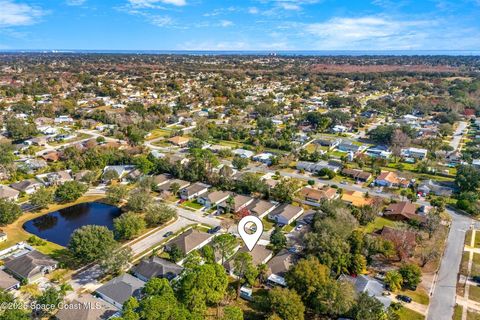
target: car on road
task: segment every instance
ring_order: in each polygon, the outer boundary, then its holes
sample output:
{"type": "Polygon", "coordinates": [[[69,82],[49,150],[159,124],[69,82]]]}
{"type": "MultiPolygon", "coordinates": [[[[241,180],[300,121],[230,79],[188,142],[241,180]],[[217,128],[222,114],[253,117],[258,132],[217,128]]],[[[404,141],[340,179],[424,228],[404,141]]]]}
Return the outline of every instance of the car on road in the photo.
{"type": "Polygon", "coordinates": [[[214,234],[218,232],[219,230],[220,232],[221,227],[219,226],[215,226],[217,227],[214,227],[208,230],[207,232],[210,234],[214,234]]]}
{"type": "Polygon", "coordinates": [[[163,237],[167,238],[168,237],[174,234],[173,233],[172,231],[169,231],[165,233],[163,237]]]}
{"type": "Polygon", "coordinates": [[[347,181],[341,181],[340,184],[345,185],[349,184],[348,183],[347,181]]]}
{"type": "Polygon", "coordinates": [[[404,295],[398,295],[396,296],[397,300],[399,300],[407,303],[411,303],[412,302],[412,298],[409,297],[404,295]]]}

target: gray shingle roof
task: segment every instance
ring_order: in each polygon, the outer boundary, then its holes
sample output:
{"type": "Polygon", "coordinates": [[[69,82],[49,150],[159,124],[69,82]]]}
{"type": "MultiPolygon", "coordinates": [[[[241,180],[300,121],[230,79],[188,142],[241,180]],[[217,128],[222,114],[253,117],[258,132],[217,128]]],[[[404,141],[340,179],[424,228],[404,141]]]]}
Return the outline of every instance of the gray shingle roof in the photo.
{"type": "Polygon", "coordinates": [[[140,297],[142,289],[145,284],[145,282],[129,274],[124,274],[111,280],[96,290],[96,292],[101,294],[107,297],[120,304],[122,304],[126,301],[132,296],[136,297],[140,297]]]}
{"type": "Polygon", "coordinates": [[[45,267],[51,267],[55,266],[58,262],[43,254],[35,250],[28,253],[18,257],[12,258],[7,258],[5,261],[5,268],[15,274],[23,278],[30,278],[42,272],[45,267]]]}
{"type": "Polygon", "coordinates": [[[143,260],[136,266],[132,269],[132,273],[140,275],[147,279],[150,279],[156,277],[163,277],[169,279],[169,280],[176,277],[183,271],[183,267],[164,259],[157,257],[151,257],[151,258],[143,260]]]}

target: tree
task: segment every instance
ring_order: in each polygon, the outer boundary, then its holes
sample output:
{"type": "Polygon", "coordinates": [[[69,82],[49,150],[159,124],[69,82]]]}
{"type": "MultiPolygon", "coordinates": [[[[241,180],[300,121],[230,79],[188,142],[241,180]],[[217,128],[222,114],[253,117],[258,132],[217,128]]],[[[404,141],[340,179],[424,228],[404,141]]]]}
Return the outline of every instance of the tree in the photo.
{"type": "Polygon", "coordinates": [[[405,264],[400,267],[399,272],[403,279],[403,287],[411,290],[415,290],[418,284],[420,283],[421,279],[421,275],[422,275],[420,267],[414,264],[405,264]]]}
{"type": "Polygon", "coordinates": [[[403,282],[403,278],[401,274],[397,271],[393,270],[386,273],[384,282],[390,290],[394,292],[399,290],[402,288],[403,282]]]}
{"type": "Polygon", "coordinates": [[[112,169],[105,171],[102,176],[102,179],[103,181],[108,183],[112,181],[113,180],[117,180],[120,178],[118,172],[115,170],[112,169]]]}
{"type": "Polygon", "coordinates": [[[9,200],[4,199],[0,199],[0,225],[3,226],[12,223],[19,218],[22,214],[22,210],[19,205],[9,200]]]}
{"type": "Polygon", "coordinates": [[[128,193],[128,188],[124,185],[118,184],[120,185],[113,185],[108,187],[106,191],[106,198],[109,203],[113,204],[117,204],[119,203],[127,197],[128,193]]]}
{"type": "Polygon", "coordinates": [[[249,162],[248,158],[243,158],[239,156],[235,156],[232,161],[232,164],[236,169],[241,170],[247,167],[249,163],[249,162]]]}
{"type": "Polygon", "coordinates": [[[153,200],[151,195],[148,193],[142,190],[137,189],[132,192],[129,197],[128,200],[127,206],[128,210],[136,212],[141,212],[151,204],[153,200]]]}
{"type": "Polygon", "coordinates": [[[339,315],[343,314],[349,310],[353,304],[354,294],[353,288],[349,283],[342,281],[337,281],[330,278],[330,272],[329,268],[319,262],[317,258],[311,256],[307,259],[302,259],[293,267],[289,270],[286,276],[288,287],[293,289],[301,295],[304,303],[318,314],[339,315]]]}
{"type": "Polygon", "coordinates": [[[480,170],[470,165],[460,165],[457,170],[455,181],[461,192],[462,191],[476,191],[480,184],[480,170]]]}
{"type": "Polygon", "coordinates": [[[397,320],[399,319],[398,315],[394,313],[389,309],[385,310],[383,304],[378,300],[374,297],[369,296],[368,293],[361,292],[359,296],[350,313],[352,318],[355,320],[376,320],[380,319],[385,320],[397,320]]]}
{"type": "Polygon", "coordinates": [[[145,216],[145,220],[148,226],[155,227],[163,224],[176,217],[177,216],[177,212],[175,208],[171,207],[164,203],[156,203],[147,207],[145,216]]]}
{"type": "Polygon", "coordinates": [[[177,182],[175,182],[170,185],[170,191],[173,195],[177,195],[180,189],[180,184],[177,182]]]}
{"type": "Polygon", "coordinates": [[[206,311],[207,305],[219,303],[225,295],[228,284],[228,279],[224,267],[218,264],[210,264],[206,264],[200,265],[193,269],[188,271],[180,280],[178,284],[178,293],[179,299],[192,313],[202,314],[206,311]]]}
{"type": "Polygon", "coordinates": [[[76,260],[83,263],[88,263],[104,259],[112,254],[117,245],[116,241],[115,241],[113,232],[104,226],[88,225],[75,230],[72,235],[68,245],[68,248],[76,260]]]}
{"type": "Polygon", "coordinates": [[[353,274],[357,275],[365,273],[367,264],[367,261],[365,257],[361,254],[354,254],[352,257],[350,269],[353,274]]]}
{"type": "Polygon", "coordinates": [[[226,260],[227,259],[231,256],[233,255],[234,251],[237,246],[238,243],[236,239],[232,234],[226,233],[227,234],[223,234],[216,236],[213,240],[212,246],[215,251],[215,252],[219,254],[221,258],[221,265],[223,265],[226,260]]]}
{"type": "Polygon", "coordinates": [[[103,259],[100,264],[103,269],[107,274],[118,275],[127,267],[132,256],[132,251],[130,247],[121,248],[103,259]]]}
{"type": "Polygon", "coordinates": [[[275,186],[272,190],[272,197],[276,200],[280,202],[287,203],[291,203],[293,200],[293,196],[296,191],[301,187],[300,182],[294,179],[281,179],[275,186]]]}
{"type": "Polygon", "coordinates": [[[282,288],[275,288],[269,291],[267,300],[269,305],[271,314],[277,315],[280,319],[285,320],[304,320],[305,307],[302,302],[300,296],[293,290],[286,289],[282,288]]]}
{"type": "Polygon", "coordinates": [[[286,247],[287,243],[287,240],[285,235],[279,227],[275,227],[273,231],[270,236],[270,243],[273,245],[274,251],[278,252],[282,249],[286,247]]]}
{"type": "Polygon", "coordinates": [[[243,310],[236,306],[226,306],[223,310],[223,317],[220,319],[225,320],[242,320],[244,319],[243,310]]]}
{"type": "Polygon", "coordinates": [[[43,313],[48,314],[52,312],[57,309],[59,305],[62,300],[62,297],[59,291],[58,291],[53,287],[49,287],[43,292],[41,296],[38,297],[37,301],[37,305],[42,305],[44,309],[38,310],[39,311],[43,313]]]}
{"type": "Polygon", "coordinates": [[[44,209],[48,207],[48,205],[54,202],[54,192],[50,189],[44,188],[46,187],[42,187],[39,189],[34,193],[30,196],[29,201],[31,205],[38,209],[44,209]]]}
{"type": "Polygon", "coordinates": [[[249,285],[253,285],[258,275],[258,271],[254,264],[253,265],[252,256],[247,252],[241,252],[235,255],[233,263],[234,267],[234,274],[238,277],[237,288],[237,299],[240,294],[241,287],[244,283],[248,283],[249,285]]]}
{"type": "Polygon", "coordinates": [[[88,187],[84,184],[80,182],[76,181],[68,181],[58,187],[55,193],[56,197],[58,197],[59,198],[61,202],[73,202],[79,199],[88,189],[88,187]]]}
{"type": "Polygon", "coordinates": [[[10,137],[14,140],[24,140],[29,138],[37,134],[37,129],[34,123],[26,122],[22,119],[14,117],[6,120],[5,125],[7,131],[10,137]]]}
{"type": "Polygon", "coordinates": [[[183,259],[185,256],[182,250],[175,244],[173,244],[170,248],[170,250],[168,251],[170,259],[171,260],[174,262],[177,262],[183,259]]]}
{"type": "Polygon", "coordinates": [[[123,214],[119,217],[114,219],[113,223],[114,225],[114,232],[116,239],[123,240],[128,240],[132,239],[141,234],[141,232],[145,229],[146,225],[145,221],[143,217],[133,212],[128,212],[123,214]]]}

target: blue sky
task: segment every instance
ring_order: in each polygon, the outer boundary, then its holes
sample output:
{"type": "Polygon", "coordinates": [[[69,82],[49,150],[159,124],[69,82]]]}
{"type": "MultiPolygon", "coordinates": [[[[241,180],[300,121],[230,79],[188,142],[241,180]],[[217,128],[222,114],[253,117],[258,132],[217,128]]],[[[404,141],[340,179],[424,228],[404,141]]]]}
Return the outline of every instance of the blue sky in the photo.
{"type": "Polygon", "coordinates": [[[480,0],[358,0],[352,1],[326,0],[74,0],[0,0],[0,49],[64,49],[119,50],[476,50],[480,49],[480,0]]]}

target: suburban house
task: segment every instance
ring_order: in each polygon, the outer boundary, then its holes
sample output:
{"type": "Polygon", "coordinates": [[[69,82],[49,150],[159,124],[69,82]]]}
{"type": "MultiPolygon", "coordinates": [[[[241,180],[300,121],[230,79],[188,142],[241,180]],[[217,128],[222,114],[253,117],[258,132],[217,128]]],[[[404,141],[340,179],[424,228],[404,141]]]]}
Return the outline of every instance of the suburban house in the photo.
{"type": "Polygon", "coordinates": [[[183,147],[187,146],[187,145],[190,140],[189,138],[180,136],[176,136],[169,139],[167,140],[174,145],[181,147],[183,147]]]}
{"type": "Polygon", "coordinates": [[[160,184],[162,185],[157,186],[157,190],[160,192],[162,192],[171,191],[172,187],[173,186],[177,186],[179,191],[189,186],[191,182],[179,179],[172,179],[170,180],[169,180],[165,183],[160,184]]]}
{"type": "Polygon", "coordinates": [[[418,189],[417,187],[418,192],[425,196],[429,194],[433,194],[439,196],[446,197],[450,197],[452,194],[454,190],[453,188],[443,185],[430,179],[429,180],[423,181],[419,184],[418,189]]]}
{"type": "Polygon", "coordinates": [[[274,154],[270,153],[261,153],[252,157],[252,160],[255,161],[260,162],[264,164],[269,165],[272,163],[272,159],[274,158],[274,154]]]}
{"type": "MultiPolygon", "coordinates": [[[[257,244],[250,252],[246,246],[239,249],[236,254],[244,252],[248,252],[251,256],[253,265],[257,266],[262,264],[266,264],[273,256],[273,251],[267,248],[265,245],[257,244]]],[[[234,267],[234,256],[223,264],[227,272],[233,275],[234,267]]]]}
{"type": "Polygon", "coordinates": [[[295,258],[294,254],[284,249],[271,259],[267,264],[268,269],[267,273],[268,275],[267,282],[273,285],[278,285],[284,287],[287,285],[284,277],[287,272],[294,263],[296,259],[295,258]]]}
{"type": "Polygon", "coordinates": [[[51,151],[43,154],[41,156],[42,159],[48,162],[55,162],[59,160],[60,158],[60,153],[56,151],[51,151]]]}
{"type": "Polygon", "coordinates": [[[229,198],[231,194],[229,192],[221,191],[214,191],[204,195],[203,195],[197,198],[197,202],[201,204],[207,208],[215,207],[216,206],[229,198]]]}
{"type": "Polygon", "coordinates": [[[71,301],[66,301],[64,306],[73,306],[69,307],[62,308],[54,315],[55,319],[60,320],[106,320],[111,318],[118,313],[118,309],[107,303],[89,294],[85,294],[71,301]]]}
{"type": "Polygon", "coordinates": [[[409,186],[410,185],[410,181],[406,178],[400,177],[394,172],[386,171],[382,171],[380,175],[375,179],[375,184],[379,186],[392,187],[400,187],[405,188],[409,186]]]}
{"type": "Polygon", "coordinates": [[[273,221],[274,221],[279,225],[287,225],[293,222],[304,212],[303,208],[289,204],[282,204],[273,210],[268,214],[268,218],[273,221]]]}
{"type": "Polygon", "coordinates": [[[40,278],[56,269],[58,262],[43,254],[35,250],[33,250],[19,256],[14,256],[6,258],[4,262],[5,270],[12,274],[20,279],[25,279],[30,282],[34,282],[39,280],[40,278]]]}
{"type": "Polygon", "coordinates": [[[0,290],[7,291],[15,289],[18,289],[20,286],[20,281],[11,275],[2,270],[0,270],[0,290]]]}
{"type": "Polygon", "coordinates": [[[156,256],[153,256],[149,258],[142,260],[139,264],[132,268],[132,273],[138,278],[146,282],[152,278],[158,277],[159,278],[165,278],[170,281],[180,275],[184,268],[176,264],[169,261],[156,256]]]}
{"type": "Polygon", "coordinates": [[[18,199],[20,192],[8,186],[4,185],[0,185],[0,199],[10,200],[11,201],[15,201],[18,199]]]}
{"type": "Polygon", "coordinates": [[[196,182],[187,187],[180,190],[180,197],[185,200],[188,200],[193,199],[199,196],[208,192],[208,188],[211,186],[200,182],[196,182]]]}
{"type": "Polygon", "coordinates": [[[242,149],[234,149],[236,150],[232,150],[232,154],[236,156],[238,156],[242,158],[251,158],[254,154],[254,152],[248,150],[242,149]]]}
{"type": "Polygon", "coordinates": [[[357,181],[365,182],[372,178],[372,174],[368,172],[367,172],[357,169],[351,169],[345,168],[341,171],[342,175],[355,179],[357,181]]]}
{"type": "Polygon", "coordinates": [[[253,198],[249,196],[239,195],[235,195],[232,200],[232,204],[229,203],[229,198],[217,205],[219,212],[224,212],[230,211],[234,213],[238,212],[245,208],[246,207],[254,201],[254,198],[253,198]]]}
{"type": "Polygon", "coordinates": [[[323,200],[333,200],[338,198],[337,189],[332,188],[328,187],[326,188],[318,189],[311,187],[304,187],[298,192],[297,197],[299,201],[305,204],[315,206],[319,206],[323,200]]]}
{"type": "Polygon", "coordinates": [[[342,166],[342,164],[338,162],[332,161],[326,162],[328,161],[319,161],[316,163],[304,161],[298,161],[296,167],[297,170],[303,170],[309,172],[316,173],[323,169],[329,169],[335,172],[338,172],[342,166]]]}
{"type": "Polygon", "coordinates": [[[159,174],[161,175],[157,175],[153,176],[153,184],[157,187],[161,186],[163,184],[167,183],[173,177],[169,174],[159,174]]]}
{"type": "Polygon", "coordinates": [[[342,142],[342,140],[337,138],[333,139],[323,138],[321,138],[314,141],[314,143],[319,145],[326,147],[330,150],[334,149],[337,146],[342,142]]]}
{"type": "MultiPolygon", "coordinates": [[[[212,240],[213,235],[193,229],[189,229],[175,238],[168,242],[165,246],[165,251],[170,251],[172,247],[176,246],[186,257],[189,253],[193,251],[201,248],[212,240]]],[[[181,265],[182,261],[177,263],[181,265]]]]}
{"type": "Polygon", "coordinates": [[[114,171],[119,180],[120,180],[127,174],[135,169],[135,166],[131,165],[116,165],[112,166],[106,166],[103,170],[103,175],[104,177],[106,173],[110,171],[114,171]]]}
{"type": "Polygon", "coordinates": [[[387,159],[391,157],[392,153],[393,152],[389,151],[389,148],[385,146],[372,146],[366,150],[365,154],[373,158],[376,158],[387,159]]]}
{"type": "Polygon", "coordinates": [[[73,178],[70,170],[62,170],[64,171],[53,172],[36,176],[36,178],[42,182],[47,186],[60,185],[68,181],[73,181],[73,178]]]}
{"type": "Polygon", "coordinates": [[[277,205],[271,202],[259,199],[255,199],[246,207],[250,214],[259,217],[260,219],[262,218],[271,212],[276,206],[277,205]]]}
{"type": "Polygon", "coordinates": [[[375,298],[383,304],[385,308],[389,307],[392,301],[389,297],[384,295],[385,288],[383,283],[376,279],[370,277],[366,275],[358,275],[357,277],[353,277],[346,275],[342,275],[339,277],[339,281],[347,281],[353,284],[354,288],[357,293],[366,293],[370,296],[375,298]]]}
{"type": "Polygon", "coordinates": [[[101,298],[107,302],[121,309],[124,303],[131,297],[140,298],[145,282],[127,273],[126,273],[111,280],[96,290],[95,293],[101,298]]]}
{"type": "Polygon", "coordinates": [[[345,202],[354,206],[359,207],[370,205],[374,202],[374,199],[369,197],[369,198],[365,197],[365,194],[359,191],[356,191],[344,190],[341,200],[345,202]]]}
{"type": "Polygon", "coordinates": [[[417,213],[417,209],[416,205],[408,201],[404,201],[400,202],[391,204],[385,209],[383,214],[386,218],[397,221],[402,221],[415,220],[420,222],[424,222],[425,218],[417,213]]]}
{"type": "Polygon", "coordinates": [[[338,145],[337,145],[336,149],[339,151],[346,152],[350,152],[355,153],[360,152],[365,149],[365,147],[354,144],[350,142],[343,142],[338,145]]]}
{"type": "Polygon", "coordinates": [[[428,150],[426,149],[410,147],[411,148],[406,148],[401,150],[401,156],[404,157],[408,157],[423,160],[421,159],[425,159],[427,156],[428,150]]]}
{"type": "Polygon", "coordinates": [[[32,194],[42,187],[44,185],[38,181],[33,179],[28,179],[30,180],[25,180],[11,184],[10,187],[20,192],[23,192],[27,194],[32,194]]]}

